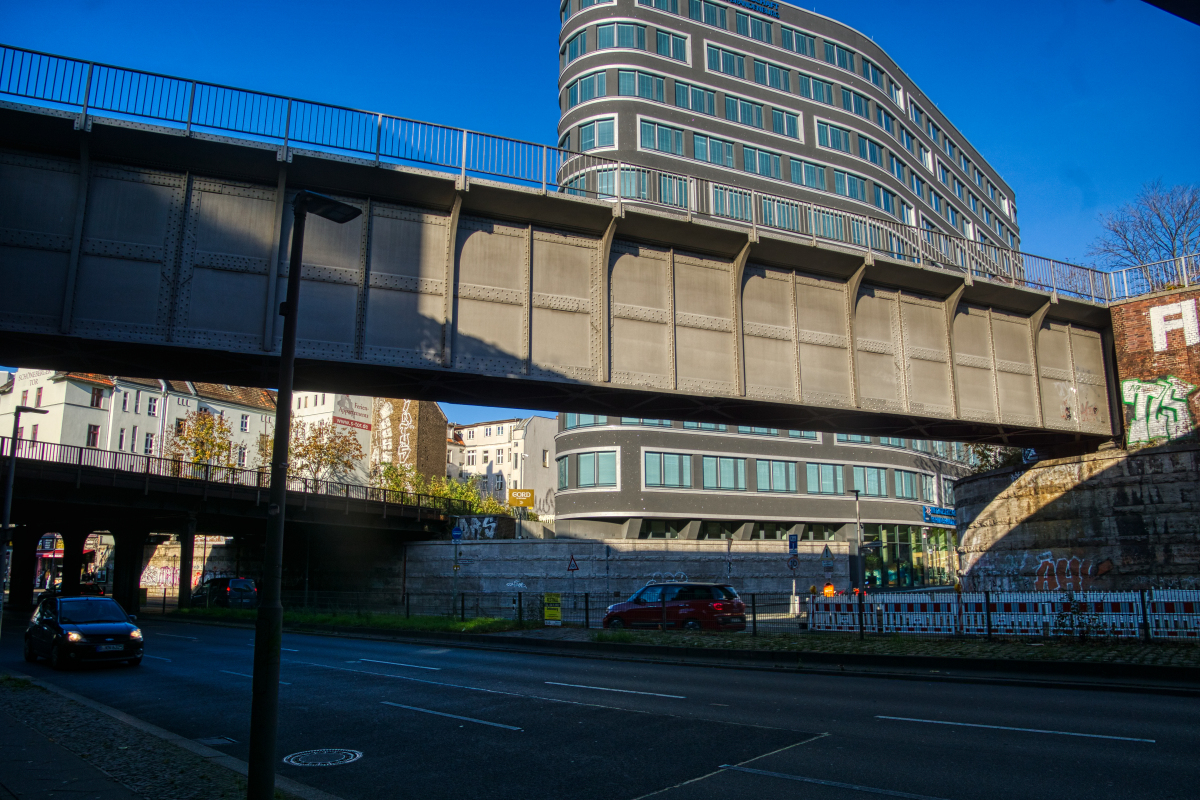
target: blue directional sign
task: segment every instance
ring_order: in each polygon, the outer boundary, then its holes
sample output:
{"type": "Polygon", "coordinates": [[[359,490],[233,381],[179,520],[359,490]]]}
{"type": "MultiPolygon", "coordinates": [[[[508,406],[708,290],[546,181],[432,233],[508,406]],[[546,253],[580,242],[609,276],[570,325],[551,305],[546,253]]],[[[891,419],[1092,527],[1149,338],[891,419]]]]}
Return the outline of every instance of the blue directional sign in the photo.
{"type": "Polygon", "coordinates": [[[788,550],[790,554],[796,554],[798,551],[798,535],[794,533],[788,535],[788,550]]]}
{"type": "Polygon", "coordinates": [[[947,508],[925,506],[923,509],[923,517],[925,522],[951,526],[956,524],[955,510],[947,508]]]}
{"type": "Polygon", "coordinates": [[[455,526],[451,533],[452,540],[457,541],[461,540],[463,533],[461,527],[455,526]]]}

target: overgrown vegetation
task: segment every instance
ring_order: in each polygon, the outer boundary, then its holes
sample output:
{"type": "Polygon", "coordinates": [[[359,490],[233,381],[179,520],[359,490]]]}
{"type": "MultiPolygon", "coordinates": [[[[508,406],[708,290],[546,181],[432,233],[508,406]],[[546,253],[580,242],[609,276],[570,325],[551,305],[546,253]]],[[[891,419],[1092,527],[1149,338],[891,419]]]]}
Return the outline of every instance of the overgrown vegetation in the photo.
{"type": "MultiPolygon", "coordinates": [[[[458,501],[465,504],[471,514],[518,516],[518,509],[502,503],[494,497],[482,491],[482,476],[474,476],[465,480],[455,480],[440,476],[429,477],[421,474],[412,465],[388,463],[381,466],[377,471],[375,479],[379,486],[386,489],[421,494],[458,501]]],[[[537,515],[527,508],[527,519],[538,520],[537,515]]]]}
{"type": "MultiPolygon", "coordinates": [[[[288,460],[288,474],[292,477],[300,477],[320,481],[346,481],[354,471],[357,463],[365,457],[356,432],[352,430],[341,431],[330,421],[326,420],[309,423],[299,420],[293,420],[290,433],[288,460]]],[[[270,466],[274,437],[263,434],[259,436],[257,447],[257,465],[260,470],[268,470],[270,466]]]]}
{"type": "MultiPolygon", "coordinates": [[[[516,630],[533,624],[504,619],[481,617],[462,620],[454,616],[425,616],[405,617],[399,614],[368,612],[321,612],[296,609],[284,609],[284,625],[336,628],[382,629],[400,631],[470,633],[484,634],[516,630]]],[[[208,608],[181,609],[175,613],[178,617],[207,620],[254,622],[257,612],[251,609],[208,608]]]]}
{"type": "Polygon", "coordinates": [[[1026,462],[1025,451],[1019,448],[1005,447],[977,443],[965,444],[967,455],[967,462],[973,473],[977,474],[996,469],[1021,465],[1026,462]]]}

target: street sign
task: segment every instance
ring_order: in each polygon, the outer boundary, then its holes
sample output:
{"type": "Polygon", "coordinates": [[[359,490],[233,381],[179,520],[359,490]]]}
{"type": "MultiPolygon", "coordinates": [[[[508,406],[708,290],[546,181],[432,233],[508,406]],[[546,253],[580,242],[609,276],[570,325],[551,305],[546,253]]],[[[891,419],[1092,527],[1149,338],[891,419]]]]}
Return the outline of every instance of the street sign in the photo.
{"type": "Polygon", "coordinates": [[[561,596],[557,593],[546,593],[543,598],[544,614],[544,624],[547,626],[561,626],[562,622],[561,609],[561,596]]]}
{"type": "Polygon", "coordinates": [[[792,533],[788,535],[788,552],[795,555],[798,551],[798,534],[792,533]]]}
{"type": "Polygon", "coordinates": [[[832,569],[834,565],[834,557],[828,545],[825,545],[821,555],[821,566],[827,569],[832,569]]]}
{"type": "Polygon", "coordinates": [[[461,528],[456,525],[451,532],[452,540],[457,541],[461,540],[463,532],[461,528]]]}
{"type": "Polygon", "coordinates": [[[789,568],[793,571],[797,569],[799,564],[797,556],[793,556],[788,559],[787,564],[789,568]]]}
{"type": "Polygon", "coordinates": [[[533,489],[509,489],[507,495],[507,504],[512,507],[533,508],[534,506],[535,494],[533,489]]]}
{"type": "Polygon", "coordinates": [[[955,510],[950,508],[924,506],[923,509],[923,517],[925,522],[951,526],[955,526],[956,522],[955,510]]]}
{"type": "Polygon", "coordinates": [[[567,568],[568,571],[578,571],[579,567],[576,561],[571,554],[569,564],[567,568]]]}

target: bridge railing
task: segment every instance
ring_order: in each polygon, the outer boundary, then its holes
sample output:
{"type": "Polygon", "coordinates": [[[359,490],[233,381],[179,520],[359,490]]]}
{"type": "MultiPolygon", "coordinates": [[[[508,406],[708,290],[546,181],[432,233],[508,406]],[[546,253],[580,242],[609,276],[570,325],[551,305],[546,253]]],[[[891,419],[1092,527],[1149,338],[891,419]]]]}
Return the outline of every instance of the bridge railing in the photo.
{"type": "MultiPolygon", "coordinates": [[[[17,458],[63,465],[111,470],[116,472],[264,489],[270,489],[270,472],[175,460],[124,452],[20,439],[16,444],[17,458]]],[[[472,511],[465,501],[380,487],[295,476],[288,476],[288,491],[308,494],[409,506],[451,516],[470,515],[472,511]]],[[[0,454],[6,466],[14,444],[11,437],[0,437],[0,454]]]]}
{"type": "MultiPolygon", "coordinates": [[[[552,191],[613,201],[646,204],[753,228],[762,227],[806,237],[847,244],[877,253],[985,280],[1056,292],[1100,303],[1108,302],[1115,284],[1108,273],[908,224],[695,178],[690,175],[647,168],[549,146],[372,112],[84,61],[0,45],[0,94],[79,112],[82,125],[89,113],[101,111],[119,118],[154,121],[187,132],[231,133],[288,147],[296,145],[388,163],[417,165],[463,176],[480,175],[552,191]]],[[[1152,286],[1154,282],[1121,276],[1121,288],[1152,286]]]]}
{"type": "Polygon", "coordinates": [[[1176,258],[1115,270],[1106,276],[1109,284],[1109,295],[1112,300],[1124,300],[1160,291],[1200,285],[1200,252],[1176,258]]]}

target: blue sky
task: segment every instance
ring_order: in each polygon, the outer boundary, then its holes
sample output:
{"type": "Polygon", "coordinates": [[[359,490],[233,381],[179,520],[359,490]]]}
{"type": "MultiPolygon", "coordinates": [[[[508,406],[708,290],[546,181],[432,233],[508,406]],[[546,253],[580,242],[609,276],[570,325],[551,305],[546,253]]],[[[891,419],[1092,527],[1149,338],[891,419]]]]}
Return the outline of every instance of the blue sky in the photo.
{"type": "MultiPolygon", "coordinates": [[[[1200,183],[1200,103],[1195,102],[1200,81],[1200,28],[1136,0],[1012,0],[1001,2],[860,0],[816,4],[815,9],[874,37],[1014,188],[1025,251],[1078,262],[1099,231],[1097,216],[1133,198],[1144,183],[1161,177],[1166,184],[1200,183]]],[[[388,113],[550,144],[557,139],[557,0],[422,2],[365,0],[354,3],[107,0],[12,0],[0,4],[0,39],[4,44],[388,113]]],[[[509,416],[511,410],[447,406],[452,419],[463,421],[509,416]]]]}

